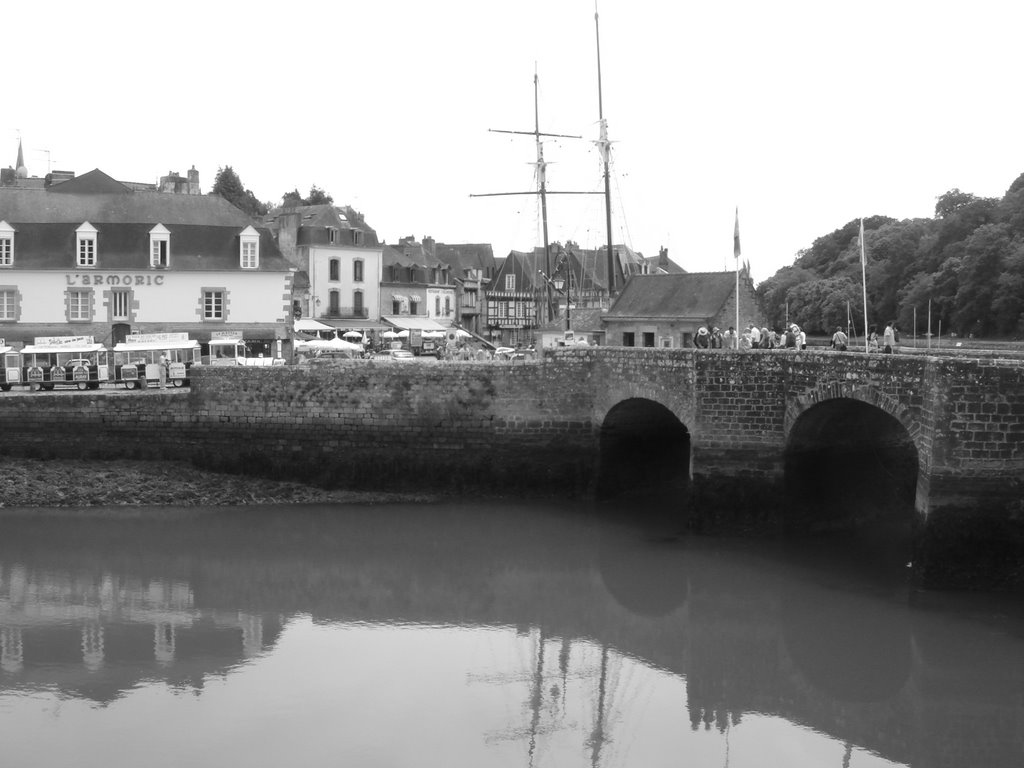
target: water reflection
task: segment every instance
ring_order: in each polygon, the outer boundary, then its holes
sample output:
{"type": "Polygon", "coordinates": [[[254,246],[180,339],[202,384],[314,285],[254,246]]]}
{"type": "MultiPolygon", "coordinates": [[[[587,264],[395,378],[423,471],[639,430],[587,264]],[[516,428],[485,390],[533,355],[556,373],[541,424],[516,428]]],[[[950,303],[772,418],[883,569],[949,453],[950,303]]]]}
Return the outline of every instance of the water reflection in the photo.
{"type": "Polygon", "coordinates": [[[1024,619],[1003,601],[910,593],[897,570],[876,568],[851,550],[785,549],[764,543],[681,538],[671,520],[631,520],[607,511],[489,504],[184,511],[6,512],[0,516],[0,719],[5,759],[13,765],[212,765],[520,766],[819,765],[1014,766],[1024,765],[1024,619]]]}

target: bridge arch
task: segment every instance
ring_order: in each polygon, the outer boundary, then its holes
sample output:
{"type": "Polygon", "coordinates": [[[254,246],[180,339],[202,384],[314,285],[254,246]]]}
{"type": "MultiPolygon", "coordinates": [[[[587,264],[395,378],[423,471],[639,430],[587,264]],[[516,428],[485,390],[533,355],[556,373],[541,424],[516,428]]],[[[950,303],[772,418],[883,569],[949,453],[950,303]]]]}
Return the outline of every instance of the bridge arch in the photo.
{"type": "Polygon", "coordinates": [[[611,499],[626,495],[632,498],[650,496],[685,498],[691,475],[691,444],[690,431],[674,412],[661,403],[643,397],[630,397],[611,407],[600,424],[599,439],[599,461],[597,477],[597,496],[601,499],[611,499]]]}
{"type": "Polygon", "coordinates": [[[879,526],[909,528],[913,518],[919,475],[921,470],[920,427],[900,403],[868,387],[845,390],[840,386],[832,386],[798,397],[787,406],[783,460],[786,490],[790,501],[792,524],[812,529],[843,529],[862,530],[879,526]]]}

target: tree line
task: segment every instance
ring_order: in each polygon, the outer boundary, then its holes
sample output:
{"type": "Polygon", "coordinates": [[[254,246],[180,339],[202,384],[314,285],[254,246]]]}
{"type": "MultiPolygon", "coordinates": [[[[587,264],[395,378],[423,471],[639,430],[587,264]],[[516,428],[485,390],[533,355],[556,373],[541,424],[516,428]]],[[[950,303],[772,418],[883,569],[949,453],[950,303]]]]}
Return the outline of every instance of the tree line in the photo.
{"type": "MultiPolygon", "coordinates": [[[[210,194],[219,195],[254,219],[259,219],[276,207],[273,203],[260,201],[252,191],[244,187],[239,176],[230,165],[218,169],[210,194]]],[[[313,184],[308,195],[304,196],[296,189],[282,194],[280,207],[287,207],[307,205],[332,205],[334,201],[332,195],[313,184]]],[[[358,226],[365,226],[364,215],[348,206],[340,206],[349,222],[358,226]]]]}
{"type": "MultiPolygon", "coordinates": [[[[868,320],[880,328],[893,319],[905,335],[928,331],[928,307],[931,302],[931,332],[953,333],[998,338],[1018,338],[1024,335],[1024,174],[1019,175],[1002,198],[983,198],[954,188],[937,198],[934,218],[898,220],[884,216],[864,218],[868,320]]],[[[756,288],[770,323],[781,326],[787,317],[796,318],[805,332],[830,333],[837,326],[847,327],[847,306],[851,308],[858,335],[863,335],[860,220],[855,219],[799,252],[792,266],[783,268],[756,288]]]]}

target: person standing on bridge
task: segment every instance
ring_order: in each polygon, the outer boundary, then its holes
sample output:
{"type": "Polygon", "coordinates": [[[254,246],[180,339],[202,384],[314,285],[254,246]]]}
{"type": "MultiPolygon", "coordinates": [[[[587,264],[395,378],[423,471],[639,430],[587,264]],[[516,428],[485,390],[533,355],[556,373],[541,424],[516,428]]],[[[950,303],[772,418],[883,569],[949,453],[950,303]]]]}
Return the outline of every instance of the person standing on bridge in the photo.
{"type": "Polygon", "coordinates": [[[729,326],[728,330],[723,335],[723,345],[725,349],[736,349],[737,345],[737,337],[735,328],[733,326],[729,326]]]}
{"type": "Polygon", "coordinates": [[[835,333],[833,335],[831,343],[832,348],[837,351],[846,351],[847,349],[848,338],[842,328],[837,326],[835,333]]]}
{"type": "Polygon", "coordinates": [[[894,321],[889,321],[884,330],[882,343],[883,347],[883,353],[888,354],[893,354],[896,342],[895,341],[894,321]]]}
{"type": "Polygon", "coordinates": [[[698,330],[693,339],[693,344],[695,348],[702,349],[707,349],[710,345],[710,337],[707,328],[702,326],[698,330]]]}

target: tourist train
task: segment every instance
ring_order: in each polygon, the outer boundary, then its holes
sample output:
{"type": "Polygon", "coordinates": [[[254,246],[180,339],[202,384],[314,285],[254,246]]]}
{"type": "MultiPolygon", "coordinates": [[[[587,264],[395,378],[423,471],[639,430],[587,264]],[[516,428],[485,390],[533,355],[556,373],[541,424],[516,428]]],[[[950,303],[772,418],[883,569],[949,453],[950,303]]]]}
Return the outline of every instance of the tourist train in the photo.
{"type": "MultiPolygon", "coordinates": [[[[110,351],[90,336],[35,337],[34,343],[17,351],[0,338],[0,389],[7,392],[15,386],[24,386],[33,391],[51,390],[59,386],[76,388],[80,390],[98,389],[101,383],[122,384],[128,389],[146,389],[149,385],[161,383],[161,367],[164,367],[163,383],[174,388],[190,385],[189,375],[191,368],[204,363],[199,342],[189,338],[187,333],[131,334],[110,351]]],[[[208,363],[218,365],[271,365],[278,361],[274,358],[248,358],[244,340],[234,337],[229,340],[211,340],[208,363]]]]}

